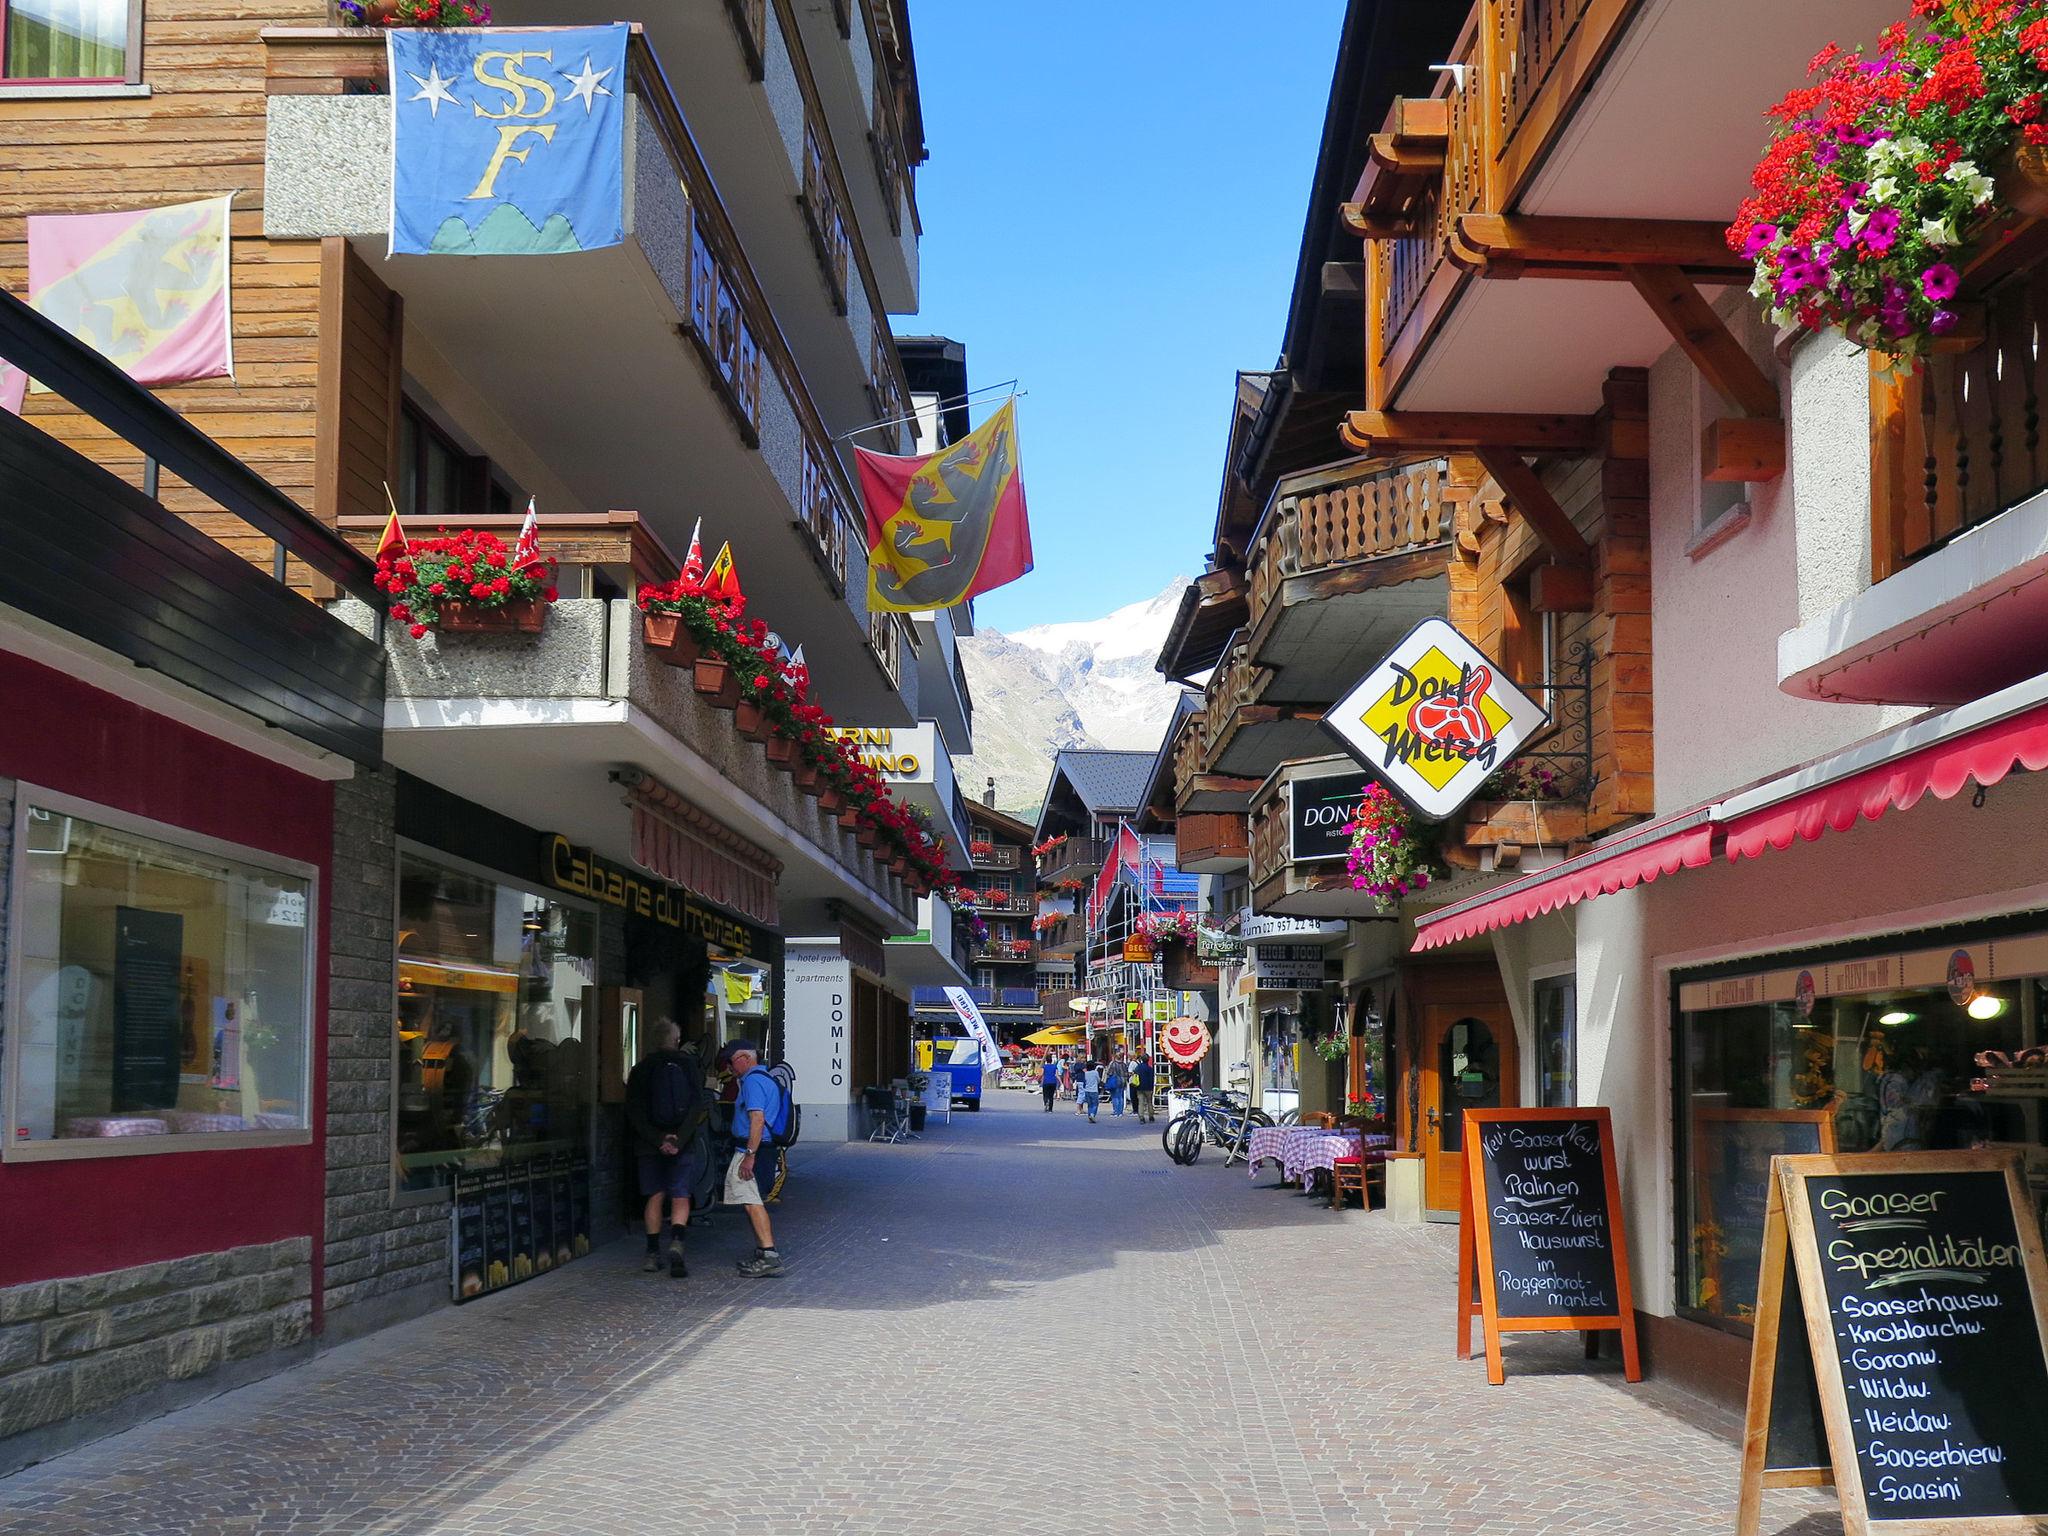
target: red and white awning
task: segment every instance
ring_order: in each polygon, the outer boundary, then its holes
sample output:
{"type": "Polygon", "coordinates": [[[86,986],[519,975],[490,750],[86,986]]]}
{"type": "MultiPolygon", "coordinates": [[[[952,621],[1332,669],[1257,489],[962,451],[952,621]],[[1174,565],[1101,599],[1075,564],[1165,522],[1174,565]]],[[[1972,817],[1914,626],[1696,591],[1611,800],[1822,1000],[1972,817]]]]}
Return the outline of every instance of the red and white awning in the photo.
{"type": "Polygon", "coordinates": [[[1959,708],[1923,717],[1762,784],[1609,838],[1579,856],[1420,918],[1414,950],[1432,949],[1714,861],[1717,853],[1732,862],[1877,819],[1893,809],[1908,809],[1928,793],[1946,801],[1971,785],[1994,786],[2016,767],[2034,771],[2048,766],[2048,673],[1959,708]]]}

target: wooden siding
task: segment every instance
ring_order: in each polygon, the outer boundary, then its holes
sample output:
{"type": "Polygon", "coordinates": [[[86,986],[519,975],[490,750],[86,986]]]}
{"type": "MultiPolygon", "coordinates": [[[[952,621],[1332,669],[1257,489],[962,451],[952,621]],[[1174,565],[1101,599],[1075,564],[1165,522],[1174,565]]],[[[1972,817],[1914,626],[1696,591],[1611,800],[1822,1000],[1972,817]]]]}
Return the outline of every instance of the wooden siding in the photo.
{"type": "Polygon", "coordinates": [[[341,238],[320,241],[322,271],[315,504],[313,509],[321,520],[337,527],[345,517],[387,517],[386,485],[396,494],[402,403],[402,303],[341,238]]]}
{"type": "MultiPolygon", "coordinates": [[[[163,388],[158,396],[302,506],[314,509],[320,258],[317,242],[271,242],[262,235],[265,115],[264,56],[258,34],[263,25],[326,22],[325,0],[147,0],[143,26],[142,75],[152,94],[142,98],[88,99],[50,95],[0,101],[0,286],[27,298],[26,215],[144,209],[233,192],[231,278],[235,377],[163,388]]],[[[26,402],[23,416],[136,486],[142,481],[142,454],[53,394],[34,394],[26,402]]],[[[160,489],[162,504],[242,556],[268,567],[271,544],[195,490],[166,473],[160,489]]],[[[294,561],[291,577],[302,584],[307,575],[294,561]]]]}

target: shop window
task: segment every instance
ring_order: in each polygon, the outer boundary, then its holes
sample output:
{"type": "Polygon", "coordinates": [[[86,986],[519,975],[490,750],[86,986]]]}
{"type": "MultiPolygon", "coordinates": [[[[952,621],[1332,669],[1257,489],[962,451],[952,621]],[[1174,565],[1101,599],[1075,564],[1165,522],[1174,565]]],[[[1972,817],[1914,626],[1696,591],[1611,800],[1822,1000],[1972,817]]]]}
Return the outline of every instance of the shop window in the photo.
{"type": "Polygon", "coordinates": [[[1533,985],[1532,993],[1536,1071],[1536,1104],[1542,1107],[1568,1107],[1576,1104],[1576,977],[1568,975],[1537,980],[1533,985]]]}
{"type": "Polygon", "coordinates": [[[587,1056],[586,990],[595,986],[596,918],[588,911],[409,852],[400,859],[396,1149],[402,1190],[421,1193],[445,1187],[455,1173],[486,1170],[559,1154],[587,1155],[595,1063],[587,1056]]]}
{"type": "Polygon", "coordinates": [[[0,0],[0,82],[17,83],[107,84],[138,80],[140,7],[136,0],[0,0]]]}
{"type": "MultiPolygon", "coordinates": [[[[768,1035],[772,1019],[772,970],[767,964],[714,947],[709,949],[710,975],[706,993],[705,1033],[719,1050],[735,1040],[748,1040],[760,1048],[766,1059],[773,1059],[768,1035]]],[[[706,1054],[707,1061],[717,1054],[716,1049],[706,1054]]],[[[685,1020],[686,1040],[689,1026],[685,1020]]]]}
{"type": "Polygon", "coordinates": [[[2048,974],[2048,935],[1998,940],[1998,981],[1978,984],[1975,975],[1989,975],[1988,946],[1972,967],[1969,948],[1891,954],[1694,981],[1679,986],[1679,1166],[1684,1169],[1678,1238],[1681,1306],[1698,1319],[1740,1329],[1752,1317],[1771,1150],[1825,1150],[1848,1154],[1998,1146],[2019,1148],[2035,1171],[2044,1168],[2044,1097],[2033,1090],[2040,1071],[2006,1076],[1980,1062],[1980,1052],[2014,1056],[2041,1041],[2048,989],[2039,973],[2048,974]]]}
{"type": "Polygon", "coordinates": [[[309,1031],[316,884],[311,868],[21,786],[15,830],[14,972],[7,990],[8,1157],[69,1156],[306,1141],[308,1133],[309,1031]]]}

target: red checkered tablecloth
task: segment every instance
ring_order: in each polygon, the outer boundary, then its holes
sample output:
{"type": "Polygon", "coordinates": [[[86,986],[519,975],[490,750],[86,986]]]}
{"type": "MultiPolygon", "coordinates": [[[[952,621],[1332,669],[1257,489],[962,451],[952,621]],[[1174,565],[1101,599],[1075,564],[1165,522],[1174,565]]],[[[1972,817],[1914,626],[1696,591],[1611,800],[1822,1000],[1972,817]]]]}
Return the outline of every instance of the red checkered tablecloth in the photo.
{"type": "MultiPolygon", "coordinates": [[[[1296,1126],[1255,1129],[1248,1148],[1249,1171],[1255,1177],[1259,1163],[1272,1162],[1280,1164],[1283,1182],[1298,1183],[1314,1170],[1329,1170],[1337,1160],[1361,1155],[1361,1138],[1359,1132],[1296,1126]]],[[[1375,1135],[1367,1152],[1374,1160],[1382,1160],[1390,1144],[1390,1137],[1375,1135]]]]}

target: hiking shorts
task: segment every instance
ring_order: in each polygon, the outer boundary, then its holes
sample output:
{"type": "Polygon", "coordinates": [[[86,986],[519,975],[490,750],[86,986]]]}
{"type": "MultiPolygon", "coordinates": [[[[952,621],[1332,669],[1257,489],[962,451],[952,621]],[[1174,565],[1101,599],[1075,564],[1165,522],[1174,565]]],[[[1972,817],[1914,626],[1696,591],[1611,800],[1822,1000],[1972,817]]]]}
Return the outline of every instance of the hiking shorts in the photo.
{"type": "Polygon", "coordinates": [[[640,1153],[637,1158],[639,1188],[643,1199],[665,1194],[672,1200],[688,1200],[702,1182],[705,1169],[702,1154],[692,1146],[676,1154],[640,1153]]]}
{"type": "Polygon", "coordinates": [[[724,1204],[733,1205],[764,1205],[764,1193],[774,1187],[780,1153],[778,1149],[763,1145],[756,1159],[754,1178],[744,1179],[739,1174],[746,1154],[743,1147],[736,1148],[728,1166],[723,1195],[724,1204]]]}

